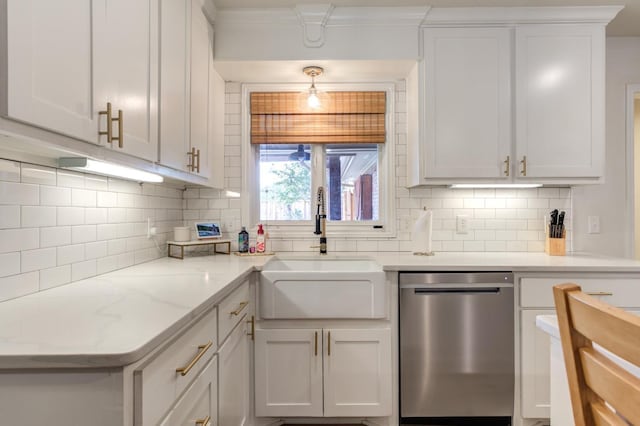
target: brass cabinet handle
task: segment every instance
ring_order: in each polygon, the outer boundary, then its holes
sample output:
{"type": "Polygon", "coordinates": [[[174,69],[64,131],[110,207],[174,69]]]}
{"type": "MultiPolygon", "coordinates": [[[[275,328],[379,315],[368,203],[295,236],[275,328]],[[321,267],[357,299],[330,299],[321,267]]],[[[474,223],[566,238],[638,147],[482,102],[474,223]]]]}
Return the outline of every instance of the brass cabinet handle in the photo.
{"type": "Polygon", "coordinates": [[[505,164],[505,168],[504,173],[507,177],[510,175],[510,156],[507,156],[505,161],[503,163],[505,164]]]}
{"type": "Polygon", "coordinates": [[[237,316],[241,313],[240,312],[250,303],[247,301],[242,301],[244,302],[240,302],[239,307],[235,310],[230,312],[230,315],[237,316]]]}
{"type": "Polygon", "coordinates": [[[189,372],[202,357],[212,345],[214,343],[210,340],[207,344],[198,346],[198,350],[199,350],[197,354],[191,361],[187,366],[180,368],[176,369],[176,372],[181,374],[183,376],[187,375],[189,372]]]}
{"type": "Polygon", "coordinates": [[[523,155],[523,159],[519,162],[522,164],[522,169],[520,173],[524,176],[527,176],[527,157],[523,155]]]}
{"type": "Polygon", "coordinates": [[[99,115],[106,115],[106,121],[107,127],[106,131],[99,131],[98,134],[107,136],[107,142],[111,144],[113,140],[112,129],[112,124],[113,120],[112,115],[112,104],[109,102],[107,102],[107,108],[103,111],[99,111],[99,115]]]}
{"type": "Polygon", "coordinates": [[[328,344],[328,356],[332,355],[331,354],[331,335],[329,330],[328,332],[328,336],[327,340],[328,344]]]}
{"type": "Polygon", "coordinates": [[[112,122],[117,121],[118,123],[118,137],[112,137],[112,140],[117,140],[118,142],[118,146],[119,148],[123,148],[123,112],[122,110],[118,110],[118,118],[112,118],[110,123],[109,126],[110,128],[112,122]]]}
{"type": "Polygon", "coordinates": [[[315,335],[315,346],[314,355],[317,356],[318,356],[318,333],[316,330],[315,335]]]}
{"type": "Polygon", "coordinates": [[[191,147],[191,151],[187,152],[187,154],[189,157],[189,163],[187,166],[191,172],[195,171],[199,172],[199,151],[198,149],[197,151],[195,147],[191,147]]]}
{"type": "Polygon", "coordinates": [[[255,316],[252,315],[250,320],[247,320],[247,323],[251,325],[251,331],[246,335],[250,335],[252,341],[255,340],[255,316]]]}
{"type": "Polygon", "coordinates": [[[597,292],[586,292],[587,295],[594,296],[611,296],[614,294],[611,292],[595,291],[597,292]]]}
{"type": "Polygon", "coordinates": [[[205,426],[209,424],[210,420],[210,416],[206,416],[204,419],[196,420],[195,425],[198,426],[205,426]]]}

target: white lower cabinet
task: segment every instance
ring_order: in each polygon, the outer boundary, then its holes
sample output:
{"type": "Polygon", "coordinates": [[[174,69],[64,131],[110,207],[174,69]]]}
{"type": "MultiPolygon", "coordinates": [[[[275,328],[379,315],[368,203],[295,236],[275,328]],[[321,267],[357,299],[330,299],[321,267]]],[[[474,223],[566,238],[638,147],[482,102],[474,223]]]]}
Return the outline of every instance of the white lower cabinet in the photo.
{"type": "Polygon", "coordinates": [[[574,276],[569,274],[547,275],[530,275],[520,278],[520,337],[519,341],[521,362],[520,373],[521,417],[527,419],[546,419],[550,417],[550,336],[536,327],[536,319],[537,315],[555,315],[552,286],[569,282],[579,284],[584,291],[612,305],[635,311],[640,305],[640,291],[638,287],[639,276],[630,274],[594,274],[574,276]]]}
{"type": "Polygon", "coordinates": [[[215,356],[207,365],[203,371],[189,388],[176,405],[160,424],[162,426],[217,426],[217,359],[215,356]]]}
{"type": "Polygon", "coordinates": [[[250,414],[250,352],[249,339],[247,335],[246,322],[247,317],[244,317],[229,336],[221,348],[218,355],[219,359],[219,424],[226,426],[241,426],[248,425],[250,414]]]}
{"type": "Polygon", "coordinates": [[[387,416],[391,414],[392,387],[391,378],[391,329],[333,329],[268,329],[256,330],[255,355],[255,384],[256,416],[301,417],[354,417],[387,416]]]}
{"type": "Polygon", "coordinates": [[[548,335],[536,327],[536,315],[555,315],[555,310],[550,309],[523,310],[520,317],[522,330],[521,341],[521,357],[522,361],[521,374],[521,390],[522,406],[521,413],[524,418],[547,418],[550,414],[550,386],[549,367],[550,361],[549,357],[550,343],[548,335]]]}

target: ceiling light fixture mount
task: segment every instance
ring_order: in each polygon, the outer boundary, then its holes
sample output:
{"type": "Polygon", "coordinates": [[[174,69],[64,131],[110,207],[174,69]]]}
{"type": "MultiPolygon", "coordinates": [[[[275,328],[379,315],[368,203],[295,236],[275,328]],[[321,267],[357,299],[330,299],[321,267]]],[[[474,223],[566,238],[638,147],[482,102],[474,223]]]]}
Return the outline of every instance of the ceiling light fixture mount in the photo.
{"type": "Polygon", "coordinates": [[[303,73],[312,78],[312,84],[308,91],[308,95],[307,102],[308,106],[313,109],[320,107],[320,100],[317,95],[317,90],[315,86],[315,77],[322,75],[324,71],[322,67],[316,66],[308,66],[303,68],[303,73]]]}

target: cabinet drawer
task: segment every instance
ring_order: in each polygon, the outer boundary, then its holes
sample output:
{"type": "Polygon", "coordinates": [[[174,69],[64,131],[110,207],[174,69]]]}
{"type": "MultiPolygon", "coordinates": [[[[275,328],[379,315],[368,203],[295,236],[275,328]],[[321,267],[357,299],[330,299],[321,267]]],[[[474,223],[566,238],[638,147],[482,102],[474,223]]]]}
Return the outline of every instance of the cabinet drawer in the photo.
{"type": "Polygon", "coordinates": [[[160,426],[193,426],[199,424],[203,426],[217,426],[217,357],[214,357],[207,365],[202,372],[188,389],[183,396],[160,424],[160,426]]]}
{"type": "Polygon", "coordinates": [[[137,426],[157,424],[161,417],[174,403],[176,399],[194,379],[215,353],[217,348],[216,329],[216,309],[214,308],[179,337],[173,341],[153,358],[139,367],[134,373],[134,403],[135,417],[137,426]]]}
{"type": "Polygon", "coordinates": [[[612,305],[622,307],[640,307],[640,278],[632,278],[582,277],[577,276],[571,277],[563,277],[527,278],[521,278],[520,297],[521,307],[554,307],[553,291],[552,289],[554,285],[565,283],[574,283],[580,285],[584,291],[595,294],[603,301],[612,305]]]}
{"type": "Polygon", "coordinates": [[[244,315],[251,310],[251,300],[250,296],[249,283],[245,282],[218,305],[219,325],[219,341],[223,342],[231,331],[244,315]]]}

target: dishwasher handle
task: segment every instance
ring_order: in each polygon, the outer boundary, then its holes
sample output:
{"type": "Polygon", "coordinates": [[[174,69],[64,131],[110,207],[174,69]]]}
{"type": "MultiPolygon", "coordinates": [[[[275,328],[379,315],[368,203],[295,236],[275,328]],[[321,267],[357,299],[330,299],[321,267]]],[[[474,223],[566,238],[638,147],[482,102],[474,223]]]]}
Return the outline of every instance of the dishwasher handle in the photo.
{"type": "Polygon", "coordinates": [[[438,294],[500,294],[500,287],[436,287],[431,288],[415,288],[414,293],[419,295],[438,294]]]}

